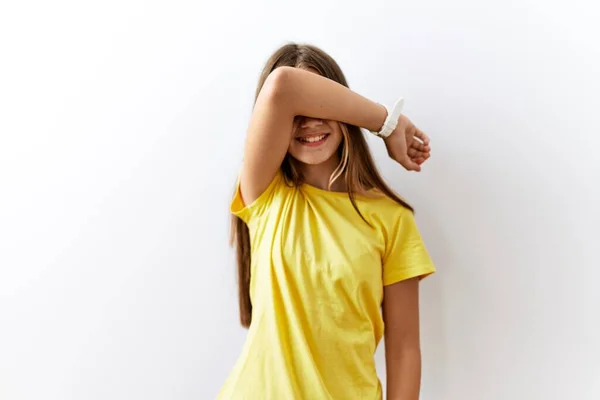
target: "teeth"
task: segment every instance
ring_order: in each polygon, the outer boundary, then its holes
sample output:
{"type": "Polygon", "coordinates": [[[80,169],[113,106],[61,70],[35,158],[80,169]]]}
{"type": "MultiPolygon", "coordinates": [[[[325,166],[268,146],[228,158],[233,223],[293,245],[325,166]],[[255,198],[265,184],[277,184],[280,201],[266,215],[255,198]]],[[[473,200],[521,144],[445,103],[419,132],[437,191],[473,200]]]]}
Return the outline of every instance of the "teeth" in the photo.
{"type": "Polygon", "coordinates": [[[301,138],[298,139],[302,142],[308,142],[310,143],[317,142],[324,139],[326,136],[326,134],[318,136],[313,137],[301,138]]]}

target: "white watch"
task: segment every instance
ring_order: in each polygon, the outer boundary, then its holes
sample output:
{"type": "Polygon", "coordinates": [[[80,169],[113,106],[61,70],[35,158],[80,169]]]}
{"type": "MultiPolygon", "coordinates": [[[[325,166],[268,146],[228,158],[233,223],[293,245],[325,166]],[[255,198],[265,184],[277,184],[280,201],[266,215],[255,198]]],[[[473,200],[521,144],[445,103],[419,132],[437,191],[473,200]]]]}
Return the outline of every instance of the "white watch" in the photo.
{"type": "Polygon", "coordinates": [[[370,132],[375,135],[383,139],[387,139],[395,129],[397,125],[403,108],[404,102],[404,98],[399,98],[395,103],[392,109],[391,109],[384,105],[387,111],[387,116],[385,121],[380,131],[379,132],[371,131],[370,132]]]}

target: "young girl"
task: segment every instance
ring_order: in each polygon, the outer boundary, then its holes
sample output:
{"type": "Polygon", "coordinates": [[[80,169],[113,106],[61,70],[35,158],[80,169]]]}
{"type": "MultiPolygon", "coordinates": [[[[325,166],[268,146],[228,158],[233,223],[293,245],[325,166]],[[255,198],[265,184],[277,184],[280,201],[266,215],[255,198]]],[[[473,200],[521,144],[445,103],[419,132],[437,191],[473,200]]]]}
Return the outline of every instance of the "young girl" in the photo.
{"type": "Polygon", "coordinates": [[[412,209],[387,186],[378,172],[360,127],[384,138],[389,155],[407,170],[417,171],[430,154],[429,138],[400,113],[402,100],[389,109],[351,91],[339,66],[329,55],[314,46],[290,44],[278,49],[267,62],[261,77],[248,130],[243,165],[231,207],[233,218],[233,238],[237,248],[240,316],[242,325],[249,329],[242,353],[220,393],[218,399],[283,400],[323,400],[382,399],[382,388],[376,373],[374,353],[381,338],[385,335],[387,399],[415,400],[419,398],[421,366],[419,332],[418,281],[435,270],[415,224],[412,209]]]}

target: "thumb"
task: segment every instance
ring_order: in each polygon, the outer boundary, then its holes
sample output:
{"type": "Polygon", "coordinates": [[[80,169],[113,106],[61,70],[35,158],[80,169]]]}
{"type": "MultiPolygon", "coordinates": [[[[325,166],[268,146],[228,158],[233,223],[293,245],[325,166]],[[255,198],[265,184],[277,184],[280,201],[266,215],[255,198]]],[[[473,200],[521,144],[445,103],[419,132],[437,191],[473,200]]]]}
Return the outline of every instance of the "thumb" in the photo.
{"type": "Polygon", "coordinates": [[[411,159],[407,157],[403,160],[402,164],[407,170],[411,171],[415,171],[420,172],[422,167],[411,159]]]}

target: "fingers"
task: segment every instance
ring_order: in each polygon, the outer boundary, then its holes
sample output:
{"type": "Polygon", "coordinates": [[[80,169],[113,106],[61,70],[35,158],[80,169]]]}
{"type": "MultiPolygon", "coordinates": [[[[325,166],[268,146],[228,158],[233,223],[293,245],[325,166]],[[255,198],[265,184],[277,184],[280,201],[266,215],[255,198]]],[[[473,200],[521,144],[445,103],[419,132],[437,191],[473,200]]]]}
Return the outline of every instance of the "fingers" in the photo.
{"type": "Polygon", "coordinates": [[[422,131],[417,128],[414,136],[421,140],[421,141],[424,145],[428,146],[430,142],[430,138],[422,131]]]}
{"type": "Polygon", "coordinates": [[[402,165],[408,170],[411,171],[417,171],[417,172],[421,171],[421,166],[416,162],[411,159],[406,159],[402,165]]]}
{"type": "Polygon", "coordinates": [[[431,150],[429,145],[427,145],[416,140],[414,140],[411,144],[410,146],[411,148],[424,153],[428,152],[431,150]]]}
{"type": "Polygon", "coordinates": [[[413,140],[410,145],[410,147],[412,147],[422,152],[430,152],[431,148],[430,147],[430,138],[422,131],[416,128],[415,127],[414,137],[418,140],[413,140]]]}
{"type": "Polygon", "coordinates": [[[419,165],[422,165],[426,160],[430,158],[430,154],[428,153],[414,153],[414,155],[411,155],[411,151],[409,151],[409,156],[411,160],[415,163],[419,165]]]}
{"type": "Polygon", "coordinates": [[[416,128],[413,136],[419,140],[413,140],[407,152],[408,156],[412,159],[412,161],[420,165],[426,161],[430,156],[431,149],[430,145],[430,138],[422,131],[416,128]]]}
{"type": "Polygon", "coordinates": [[[418,150],[412,147],[410,148],[409,148],[407,152],[409,157],[413,159],[421,157],[427,153],[418,150]]]}
{"type": "Polygon", "coordinates": [[[430,148],[427,146],[422,149],[424,150],[420,150],[415,147],[412,146],[407,150],[407,154],[412,158],[424,157],[426,155],[430,155],[430,148]]]}
{"type": "Polygon", "coordinates": [[[409,124],[405,129],[401,142],[396,141],[397,137],[391,136],[385,141],[389,156],[394,159],[404,167],[407,171],[421,171],[421,165],[430,158],[431,147],[430,146],[430,138],[422,131],[417,128],[413,125],[409,124]]]}
{"type": "Polygon", "coordinates": [[[431,156],[428,154],[423,157],[421,157],[413,158],[413,161],[420,165],[421,165],[431,156]]]}
{"type": "Polygon", "coordinates": [[[409,157],[406,156],[400,159],[396,159],[397,162],[403,166],[406,170],[420,172],[421,170],[421,164],[423,164],[429,157],[428,153],[426,155],[413,158],[409,157]]]}

